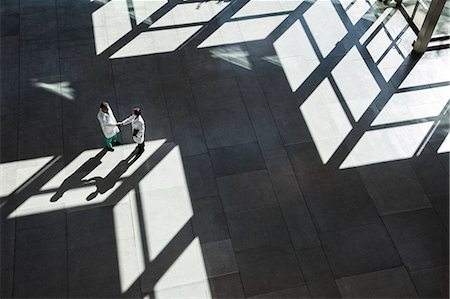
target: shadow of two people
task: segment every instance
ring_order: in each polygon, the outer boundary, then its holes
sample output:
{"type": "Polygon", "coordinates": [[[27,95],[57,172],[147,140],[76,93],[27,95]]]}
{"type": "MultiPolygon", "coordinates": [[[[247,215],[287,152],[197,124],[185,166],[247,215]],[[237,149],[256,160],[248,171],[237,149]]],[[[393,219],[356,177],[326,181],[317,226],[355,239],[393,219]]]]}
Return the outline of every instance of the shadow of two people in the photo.
{"type": "Polygon", "coordinates": [[[85,199],[89,201],[95,198],[99,194],[103,194],[114,187],[114,186],[120,179],[120,178],[135,161],[143,154],[136,148],[127,158],[119,162],[119,163],[105,178],[98,176],[87,179],[82,179],[102,163],[101,160],[105,155],[108,150],[104,149],[95,156],[89,159],[78,168],[74,173],[64,180],[64,181],[50,200],[52,202],[58,201],[63,195],[68,190],[85,186],[94,184],[96,186],[96,190],[85,199]]]}

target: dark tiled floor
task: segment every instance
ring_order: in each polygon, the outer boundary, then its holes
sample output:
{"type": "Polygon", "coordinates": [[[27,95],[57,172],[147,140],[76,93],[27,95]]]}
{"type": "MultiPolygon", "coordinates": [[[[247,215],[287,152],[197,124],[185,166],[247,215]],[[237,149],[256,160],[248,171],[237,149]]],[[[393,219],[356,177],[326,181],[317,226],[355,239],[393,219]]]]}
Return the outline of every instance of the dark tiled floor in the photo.
{"type": "Polygon", "coordinates": [[[415,36],[398,9],[377,1],[200,1],[141,1],[1,0],[1,32],[0,133],[1,297],[190,298],[347,298],[448,297],[449,120],[447,110],[450,78],[446,66],[449,50],[432,51],[420,56],[410,53],[415,36]],[[96,117],[100,101],[108,100],[118,120],[129,116],[134,106],[141,106],[146,124],[146,152],[129,166],[122,162],[135,148],[129,126],[119,134],[123,145],[97,159],[103,143],[96,117]],[[110,186],[93,200],[85,201],[98,185],[80,180],[96,176],[110,186]],[[71,186],[56,203],[49,200],[66,186],[71,186]],[[156,27],[165,18],[164,27],[156,27]]]}

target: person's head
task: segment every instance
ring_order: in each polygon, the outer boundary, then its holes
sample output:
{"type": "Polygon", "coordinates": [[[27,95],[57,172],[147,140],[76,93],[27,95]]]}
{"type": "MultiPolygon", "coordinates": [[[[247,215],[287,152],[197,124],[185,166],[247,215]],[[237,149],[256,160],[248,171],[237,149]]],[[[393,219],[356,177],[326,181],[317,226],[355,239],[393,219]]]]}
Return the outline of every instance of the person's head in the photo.
{"type": "Polygon", "coordinates": [[[105,101],[101,103],[100,106],[101,110],[106,113],[108,110],[108,103],[105,101]]]}
{"type": "Polygon", "coordinates": [[[137,117],[141,115],[141,109],[139,107],[135,107],[134,109],[133,107],[133,115],[135,115],[137,117]]]}

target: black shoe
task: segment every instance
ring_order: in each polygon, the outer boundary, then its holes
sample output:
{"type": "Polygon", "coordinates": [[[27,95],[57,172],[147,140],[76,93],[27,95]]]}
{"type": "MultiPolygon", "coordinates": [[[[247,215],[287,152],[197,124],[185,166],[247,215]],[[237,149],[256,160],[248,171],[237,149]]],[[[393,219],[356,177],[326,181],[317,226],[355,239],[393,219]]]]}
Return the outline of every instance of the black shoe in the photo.
{"type": "Polygon", "coordinates": [[[137,155],[141,155],[144,151],[144,145],[142,144],[138,144],[137,148],[136,146],[137,151],[137,155]]]}
{"type": "Polygon", "coordinates": [[[107,148],[107,151],[113,152],[115,150],[112,148],[107,148]]]}
{"type": "Polygon", "coordinates": [[[117,141],[116,141],[112,143],[113,146],[117,146],[122,145],[121,142],[117,141]]]}

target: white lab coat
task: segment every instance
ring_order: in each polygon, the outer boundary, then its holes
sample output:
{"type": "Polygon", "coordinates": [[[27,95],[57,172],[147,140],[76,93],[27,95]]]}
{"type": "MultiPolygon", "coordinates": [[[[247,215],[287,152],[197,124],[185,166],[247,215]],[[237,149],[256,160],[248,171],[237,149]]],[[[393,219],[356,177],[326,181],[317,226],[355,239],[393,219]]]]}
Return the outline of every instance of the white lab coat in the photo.
{"type": "Polygon", "coordinates": [[[120,130],[117,126],[117,122],[115,117],[111,109],[108,106],[108,113],[104,112],[100,109],[97,115],[98,120],[99,122],[103,133],[106,138],[110,138],[117,134],[120,130]]]}
{"type": "Polygon", "coordinates": [[[131,123],[132,131],[132,135],[134,130],[138,130],[137,134],[133,138],[134,142],[140,144],[144,142],[145,134],[145,123],[142,117],[142,116],[135,117],[137,116],[133,114],[122,122],[123,126],[131,123]]]}

